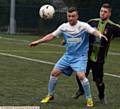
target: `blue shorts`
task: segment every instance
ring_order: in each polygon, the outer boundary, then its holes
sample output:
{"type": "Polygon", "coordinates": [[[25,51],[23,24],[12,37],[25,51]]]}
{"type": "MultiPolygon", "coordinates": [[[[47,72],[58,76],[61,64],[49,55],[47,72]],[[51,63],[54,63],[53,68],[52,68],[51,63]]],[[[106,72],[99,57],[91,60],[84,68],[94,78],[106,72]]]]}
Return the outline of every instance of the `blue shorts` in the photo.
{"type": "Polygon", "coordinates": [[[62,73],[67,76],[71,76],[74,71],[73,70],[71,67],[68,67],[64,69],[63,68],[62,73]]]}
{"type": "Polygon", "coordinates": [[[55,65],[55,69],[56,68],[62,71],[65,75],[69,76],[74,72],[80,73],[81,72],[86,72],[87,63],[88,57],[87,55],[82,55],[78,57],[79,56],[75,57],[68,55],[63,55],[58,61],[55,65]]]}

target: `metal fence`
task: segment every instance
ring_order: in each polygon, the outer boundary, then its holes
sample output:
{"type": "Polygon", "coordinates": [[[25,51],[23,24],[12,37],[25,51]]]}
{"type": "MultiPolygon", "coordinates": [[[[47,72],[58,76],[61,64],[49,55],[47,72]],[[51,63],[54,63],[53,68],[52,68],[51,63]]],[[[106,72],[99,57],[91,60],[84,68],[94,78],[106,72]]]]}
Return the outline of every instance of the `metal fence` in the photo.
{"type": "MultiPolygon", "coordinates": [[[[40,6],[34,5],[16,5],[15,10],[15,14],[16,28],[16,32],[17,32],[21,33],[20,32],[24,33],[25,32],[34,34],[48,32],[52,30],[62,23],[62,22],[66,20],[66,16],[64,12],[56,12],[56,13],[53,19],[49,20],[45,20],[41,19],[38,13],[39,11],[40,6]]],[[[2,6],[4,5],[0,6],[0,8],[3,8],[1,9],[0,10],[0,32],[7,32],[5,33],[9,32],[9,28],[10,12],[10,7],[11,6],[7,5],[2,6]]]]}
{"type": "MultiPolygon", "coordinates": [[[[45,20],[41,19],[38,13],[39,11],[40,5],[30,5],[32,4],[26,5],[21,5],[17,4],[15,8],[15,12],[16,28],[16,32],[19,33],[25,33],[38,34],[42,34],[50,32],[62,23],[66,21],[66,14],[65,12],[61,12],[61,10],[57,10],[53,19],[49,20],[45,20]]],[[[10,4],[6,5],[4,5],[0,4],[0,32],[5,33],[9,33],[9,29],[10,11],[10,4]]],[[[83,7],[79,9],[80,11],[80,19],[84,21],[88,21],[87,20],[92,18],[99,17],[99,6],[96,10],[97,5],[95,8],[94,6],[92,7],[83,7]]],[[[113,7],[113,11],[111,19],[116,22],[119,23],[120,23],[120,16],[119,11],[120,13],[120,7],[118,5],[114,5],[113,7]]],[[[96,4],[98,5],[100,4],[96,4]]]]}

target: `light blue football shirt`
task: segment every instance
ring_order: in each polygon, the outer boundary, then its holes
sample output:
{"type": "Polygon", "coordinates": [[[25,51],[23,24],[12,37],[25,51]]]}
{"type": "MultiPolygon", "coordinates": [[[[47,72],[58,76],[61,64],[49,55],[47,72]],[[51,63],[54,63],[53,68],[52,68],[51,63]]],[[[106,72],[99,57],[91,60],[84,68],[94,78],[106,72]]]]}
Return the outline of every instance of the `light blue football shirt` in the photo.
{"type": "Polygon", "coordinates": [[[88,24],[84,22],[78,21],[77,21],[76,25],[73,26],[68,23],[70,22],[64,23],[57,28],[52,34],[53,35],[57,37],[57,36],[61,36],[61,34],[63,35],[66,42],[66,50],[65,54],[73,56],[87,55],[89,47],[89,35],[88,33],[92,34],[95,30],[94,28],[93,28],[88,24]]]}

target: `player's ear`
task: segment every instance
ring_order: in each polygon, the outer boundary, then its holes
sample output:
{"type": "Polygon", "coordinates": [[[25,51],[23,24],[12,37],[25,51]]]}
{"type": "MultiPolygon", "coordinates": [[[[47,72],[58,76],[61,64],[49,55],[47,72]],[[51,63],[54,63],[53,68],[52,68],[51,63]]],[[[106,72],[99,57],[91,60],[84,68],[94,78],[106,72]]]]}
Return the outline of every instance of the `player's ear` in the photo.
{"type": "Polygon", "coordinates": [[[79,18],[79,13],[78,15],[78,20],[79,18]]]}
{"type": "Polygon", "coordinates": [[[77,12],[77,19],[79,19],[79,14],[77,12]]]}
{"type": "Polygon", "coordinates": [[[111,10],[109,13],[109,18],[111,15],[111,10]]]}

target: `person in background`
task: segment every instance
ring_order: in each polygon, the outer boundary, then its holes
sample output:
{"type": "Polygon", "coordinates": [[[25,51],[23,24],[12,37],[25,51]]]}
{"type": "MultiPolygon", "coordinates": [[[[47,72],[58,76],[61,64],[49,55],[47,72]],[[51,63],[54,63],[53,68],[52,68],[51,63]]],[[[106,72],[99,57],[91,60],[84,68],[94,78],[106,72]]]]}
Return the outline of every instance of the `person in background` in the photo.
{"type": "MultiPolygon", "coordinates": [[[[98,96],[101,102],[106,104],[107,102],[105,95],[105,84],[103,80],[104,72],[103,74],[103,69],[105,61],[105,57],[107,56],[108,51],[111,40],[115,37],[120,37],[120,25],[117,24],[113,22],[108,18],[110,18],[112,9],[109,3],[105,3],[101,6],[100,13],[100,18],[97,18],[89,20],[88,23],[89,24],[94,28],[95,28],[107,37],[108,41],[106,41],[102,38],[100,39],[91,35],[90,34],[89,41],[90,44],[89,49],[89,53],[88,57],[87,70],[86,77],[87,77],[90,71],[91,70],[92,70],[93,78],[96,84],[98,92],[98,96]]],[[[72,97],[76,99],[81,95],[85,94],[84,93],[84,91],[80,81],[79,80],[77,76],[76,75],[76,79],[79,87],[75,94],[72,97]]]]}

